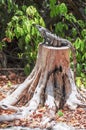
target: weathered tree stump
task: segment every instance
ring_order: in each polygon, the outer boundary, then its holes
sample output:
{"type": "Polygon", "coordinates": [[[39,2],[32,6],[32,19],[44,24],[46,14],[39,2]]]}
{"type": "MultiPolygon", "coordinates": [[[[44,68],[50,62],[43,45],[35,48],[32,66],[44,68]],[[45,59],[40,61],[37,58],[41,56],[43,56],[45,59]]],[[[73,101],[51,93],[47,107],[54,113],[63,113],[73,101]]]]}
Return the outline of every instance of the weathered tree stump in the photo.
{"type": "Polygon", "coordinates": [[[38,53],[36,64],[32,72],[31,73],[24,82],[17,87],[13,93],[6,98],[1,101],[0,103],[0,107],[3,109],[13,110],[17,112],[13,115],[7,116],[9,115],[1,115],[0,117],[0,121],[2,121],[7,120],[7,121],[11,120],[24,118],[28,117],[28,115],[32,114],[40,105],[43,106],[45,106],[50,110],[51,116],[55,114],[58,109],[63,107],[66,106],[71,109],[77,109],[75,108],[79,105],[81,105],[81,101],[77,98],[79,97],[80,99],[80,95],[78,92],[74,81],[73,74],[70,68],[70,59],[69,54],[70,50],[69,47],[51,47],[43,44],[39,44],[39,48],[38,53]],[[20,108],[14,106],[12,106],[18,104],[16,103],[24,97],[22,96],[26,96],[28,100],[28,102],[25,106],[20,108]]]}

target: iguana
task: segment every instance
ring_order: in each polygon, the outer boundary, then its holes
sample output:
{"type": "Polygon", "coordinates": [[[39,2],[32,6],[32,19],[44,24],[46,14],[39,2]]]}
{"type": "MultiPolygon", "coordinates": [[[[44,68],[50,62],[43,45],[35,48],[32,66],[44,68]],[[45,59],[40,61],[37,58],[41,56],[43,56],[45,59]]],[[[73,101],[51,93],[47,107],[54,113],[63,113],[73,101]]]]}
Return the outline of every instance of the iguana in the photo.
{"type": "Polygon", "coordinates": [[[76,76],[76,63],[77,65],[76,58],[76,51],[71,42],[66,39],[61,38],[55,34],[53,34],[47,29],[39,25],[36,25],[36,27],[39,31],[41,35],[44,39],[43,45],[44,44],[49,46],[58,47],[66,46],[70,47],[70,48],[72,52],[74,67],[74,79],[76,76]]]}
{"type": "Polygon", "coordinates": [[[73,47],[74,48],[71,42],[56,35],[57,34],[52,34],[49,30],[39,25],[36,25],[36,26],[39,31],[41,35],[44,39],[44,44],[50,45],[56,47],[68,46],[72,48],[73,47]],[[47,42],[48,42],[48,43],[47,44],[47,42]]]}

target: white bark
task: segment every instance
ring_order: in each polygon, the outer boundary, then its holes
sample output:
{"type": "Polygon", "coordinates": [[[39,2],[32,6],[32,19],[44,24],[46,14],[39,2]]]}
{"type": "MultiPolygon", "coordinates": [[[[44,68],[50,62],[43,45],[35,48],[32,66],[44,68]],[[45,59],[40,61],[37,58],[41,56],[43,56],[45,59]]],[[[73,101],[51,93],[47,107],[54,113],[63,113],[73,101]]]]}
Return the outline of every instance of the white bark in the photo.
{"type": "Polygon", "coordinates": [[[47,74],[46,70],[44,74],[43,72],[40,77],[39,82],[35,90],[34,94],[29,103],[29,105],[23,112],[23,117],[26,117],[31,114],[36,110],[39,105],[40,101],[40,98],[42,91],[44,88],[46,84],[47,80],[47,74]]]}
{"type": "Polygon", "coordinates": [[[69,88],[70,86],[71,92],[72,93],[70,93],[68,98],[66,102],[66,104],[71,110],[75,110],[80,103],[81,105],[81,102],[78,98],[79,93],[77,92],[77,88],[75,84],[73,76],[71,70],[69,70],[68,73],[68,77],[67,77],[69,81],[70,85],[69,88]]]}
{"type": "Polygon", "coordinates": [[[10,114],[8,115],[0,115],[0,122],[8,121],[12,121],[16,119],[21,119],[22,117],[20,113],[20,115],[18,114],[10,114]]]}
{"type": "Polygon", "coordinates": [[[18,108],[14,106],[8,105],[3,105],[3,103],[0,107],[5,110],[17,111],[15,112],[19,111],[19,108],[18,108]]]}

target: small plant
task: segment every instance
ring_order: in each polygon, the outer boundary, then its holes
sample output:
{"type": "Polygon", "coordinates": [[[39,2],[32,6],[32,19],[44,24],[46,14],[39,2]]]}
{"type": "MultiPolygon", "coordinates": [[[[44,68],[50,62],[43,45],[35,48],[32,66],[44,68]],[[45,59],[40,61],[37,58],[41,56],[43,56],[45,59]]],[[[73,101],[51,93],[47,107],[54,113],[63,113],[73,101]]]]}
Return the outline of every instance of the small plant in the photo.
{"type": "Polygon", "coordinates": [[[11,87],[12,85],[13,84],[9,81],[8,80],[7,87],[11,87]]]}
{"type": "Polygon", "coordinates": [[[60,117],[64,115],[62,111],[63,110],[58,110],[57,115],[60,117]]]}

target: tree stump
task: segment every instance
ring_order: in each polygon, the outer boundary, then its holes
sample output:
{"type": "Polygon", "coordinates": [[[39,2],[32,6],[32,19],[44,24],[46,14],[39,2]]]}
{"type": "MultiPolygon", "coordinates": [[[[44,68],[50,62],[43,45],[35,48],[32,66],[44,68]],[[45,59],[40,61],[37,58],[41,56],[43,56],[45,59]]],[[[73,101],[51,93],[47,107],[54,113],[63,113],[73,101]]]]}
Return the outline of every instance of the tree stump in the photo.
{"type": "Polygon", "coordinates": [[[0,102],[0,106],[2,109],[13,110],[17,112],[13,115],[7,116],[9,115],[1,115],[0,117],[0,121],[8,120],[6,121],[17,119],[25,118],[32,114],[35,110],[36,111],[39,106],[45,106],[50,111],[51,115],[55,115],[56,111],[60,108],[62,108],[65,106],[66,106],[71,109],[76,109],[77,106],[81,104],[81,101],[77,98],[80,98],[80,94],[78,92],[74,81],[73,74],[70,68],[70,59],[69,55],[70,51],[69,47],[54,47],[48,46],[44,44],[39,44],[39,48],[38,53],[36,64],[33,70],[26,80],[15,89],[15,91],[6,98],[1,101],[0,102]],[[25,105],[24,107],[18,107],[12,106],[17,104],[19,100],[20,100],[25,96],[26,96],[28,101],[25,105]]]}

